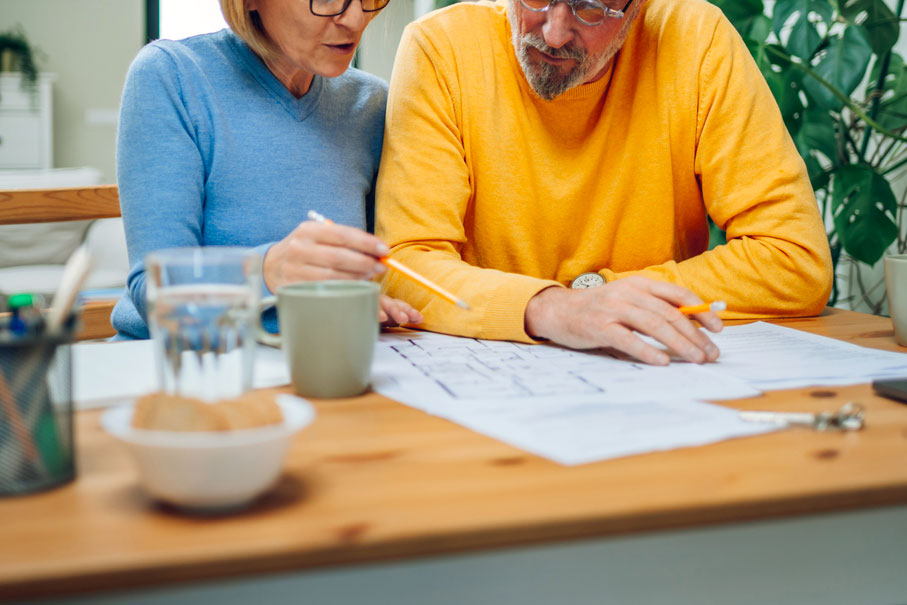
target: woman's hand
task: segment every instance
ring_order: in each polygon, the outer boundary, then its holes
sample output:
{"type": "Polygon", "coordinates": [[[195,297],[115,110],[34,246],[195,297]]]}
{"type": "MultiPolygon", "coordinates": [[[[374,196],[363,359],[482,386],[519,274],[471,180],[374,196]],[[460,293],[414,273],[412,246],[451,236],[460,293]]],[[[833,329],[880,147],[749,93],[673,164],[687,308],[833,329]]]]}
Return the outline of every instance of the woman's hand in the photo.
{"type": "MultiPolygon", "coordinates": [[[[376,237],[362,230],[343,225],[314,221],[304,221],[282,240],[270,248],[264,259],[263,270],[265,283],[271,293],[284,284],[302,281],[329,280],[367,280],[386,271],[386,267],[377,260],[389,253],[388,247],[376,237]]],[[[423,318],[419,312],[405,302],[382,295],[380,299],[379,320],[382,326],[394,326],[421,322],[423,318]]]]}
{"type": "Polygon", "coordinates": [[[406,324],[420,323],[423,319],[420,313],[405,302],[400,300],[381,295],[380,299],[379,320],[382,326],[387,327],[391,327],[406,324]]]}
{"type": "Polygon", "coordinates": [[[387,269],[377,259],[390,253],[388,247],[375,236],[357,228],[336,224],[329,224],[312,221],[304,221],[282,240],[270,248],[265,257],[263,267],[264,281],[270,291],[275,292],[279,286],[292,282],[322,280],[367,280],[387,269]]]}

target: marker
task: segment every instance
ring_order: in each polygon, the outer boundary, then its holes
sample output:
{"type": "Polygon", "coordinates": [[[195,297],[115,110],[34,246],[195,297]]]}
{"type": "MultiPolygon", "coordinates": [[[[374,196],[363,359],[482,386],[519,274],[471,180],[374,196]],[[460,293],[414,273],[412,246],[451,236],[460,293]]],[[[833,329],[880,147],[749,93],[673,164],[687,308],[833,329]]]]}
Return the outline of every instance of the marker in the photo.
{"type": "Polygon", "coordinates": [[[10,313],[8,328],[9,332],[15,336],[35,335],[43,330],[44,323],[40,308],[43,302],[43,296],[27,293],[19,293],[9,296],[7,303],[10,313]]]}
{"type": "MultiPolygon", "coordinates": [[[[399,262],[386,256],[377,259],[383,264],[396,270],[445,299],[463,309],[469,310],[469,306],[466,302],[436,283],[399,262]]],[[[333,222],[314,210],[308,211],[308,218],[320,222],[327,224],[334,224],[333,222]]]]}
{"type": "Polygon", "coordinates": [[[698,305],[686,306],[682,306],[678,307],[678,310],[685,315],[690,315],[712,311],[717,312],[726,310],[727,306],[726,302],[722,301],[715,301],[711,303],[703,303],[698,305]]]}

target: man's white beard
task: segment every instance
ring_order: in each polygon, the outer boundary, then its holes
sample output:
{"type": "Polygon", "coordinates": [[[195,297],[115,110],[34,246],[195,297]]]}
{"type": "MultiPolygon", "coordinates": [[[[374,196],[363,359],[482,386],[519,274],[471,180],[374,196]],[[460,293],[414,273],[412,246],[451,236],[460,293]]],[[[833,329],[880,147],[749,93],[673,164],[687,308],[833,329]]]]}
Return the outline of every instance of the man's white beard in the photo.
{"type": "Polygon", "coordinates": [[[552,100],[569,89],[583,83],[588,76],[588,55],[585,50],[570,46],[555,48],[549,47],[541,36],[532,33],[528,33],[521,37],[514,26],[513,30],[513,43],[518,61],[530,86],[539,97],[545,100],[552,100]],[[541,59],[533,60],[530,56],[530,48],[534,48],[553,57],[569,59],[576,61],[575,65],[569,70],[565,72],[557,65],[549,63],[541,59]]]}
{"type": "Polygon", "coordinates": [[[604,69],[622,46],[630,25],[641,3],[637,2],[635,9],[627,16],[613,42],[599,55],[589,55],[586,50],[572,45],[556,48],[549,47],[540,35],[531,33],[520,36],[519,29],[514,13],[515,7],[511,4],[507,12],[512,34],[512,42],[518,62],[531,88],[540,98],[550,101],[572,88],[587,82],[604,69]],[[574,59],[577,63],[573,68],[565,73],[557,66],[543,60],[533,61],[529,54],[530,46],[553,57],[574,59]]]}

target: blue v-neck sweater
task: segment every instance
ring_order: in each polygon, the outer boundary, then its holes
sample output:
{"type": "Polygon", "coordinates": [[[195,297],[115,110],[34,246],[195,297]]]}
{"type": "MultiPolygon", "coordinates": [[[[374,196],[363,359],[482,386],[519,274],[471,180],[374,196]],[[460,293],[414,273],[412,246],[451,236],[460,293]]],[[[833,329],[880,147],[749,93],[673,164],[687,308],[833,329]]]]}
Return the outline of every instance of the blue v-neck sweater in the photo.
{"type": "MultiPolygon", "coordinates": [[[[113,312],[112,322],[120,338],[147,338],[144,261],[146,254],[157,249],[185,246],[226,245],[255,247],[262,254],[304,220],[311,208],[337,222],[362,228],[371,227],[374,185],[382,144],[387,84],[375,77],[351,68],[338,78],[315,77],[308,92],[297,100],[239,38],[229,29],[178,41],[159,40],[141,49],[128,72],[122,99],[117,146],[117,177],[130,261],[127,290],[113,312]]],[[[265,327],[275,328],[272,316],[265,327]]],[[[262,281],[262,295],[270,294],[262,281]]]]}

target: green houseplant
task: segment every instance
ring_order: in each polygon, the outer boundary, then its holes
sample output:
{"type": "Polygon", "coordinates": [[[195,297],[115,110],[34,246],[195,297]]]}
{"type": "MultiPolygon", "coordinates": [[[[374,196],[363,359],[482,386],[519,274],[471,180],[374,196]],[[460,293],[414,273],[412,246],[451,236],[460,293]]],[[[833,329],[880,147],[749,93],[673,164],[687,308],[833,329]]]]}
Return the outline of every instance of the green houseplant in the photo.
{"type": "Polygon", "coordinates": [[[894,243],[900,253],[907,249],[907,240],[902,235],[906,195],[897,196],[892,184],[907,173],[907,139],[902,135],[907,127],[907,67],[902,57],[892,50],[899,37],[905,0],[898,0],[893,10],[882,0],[777,0],[769,11],[762,0],[710,0],[720,7],[741,34],[774,94],[793,139],[806,164],[825,222],[836,270],[841,260],[852,264],[850,285],[855,293],[845,301],[837,282],[830,303],[863,304],[878,314],[884,302],[884,287],[865,284],[864,275],[894,243]]]}
{"type": "Polygon", "coordinates": [[[0,33],[0,72],[18,72],[22,74],[22,88],[33,90],[36,86],[38,75],[36,60],[37,50],[30,45],[21,26],[18,26],[0,33]]]}

